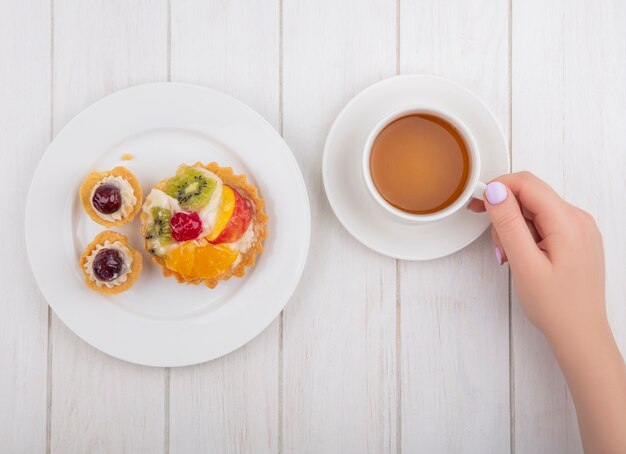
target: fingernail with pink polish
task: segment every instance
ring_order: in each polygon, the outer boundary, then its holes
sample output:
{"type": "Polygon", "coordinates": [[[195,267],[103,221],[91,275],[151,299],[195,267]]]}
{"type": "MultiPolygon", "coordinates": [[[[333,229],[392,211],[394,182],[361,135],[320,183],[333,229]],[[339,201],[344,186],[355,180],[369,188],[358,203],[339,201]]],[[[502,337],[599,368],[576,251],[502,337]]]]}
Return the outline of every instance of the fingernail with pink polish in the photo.
{"type": "Polygon", "coordinates": [[[507,189],[505,185],[499,182],[495,181],[490,183],[486,187],[485,192],[485,196],[491,205],[496,205],[506,200],[508,194],[507,189]]]}
{"type": "Polygon", "coordinates": [[[503,258],[500,249],[496,245],[495,250],[495,254],[497,261],[500,266],[503,264],[503,258]]]}

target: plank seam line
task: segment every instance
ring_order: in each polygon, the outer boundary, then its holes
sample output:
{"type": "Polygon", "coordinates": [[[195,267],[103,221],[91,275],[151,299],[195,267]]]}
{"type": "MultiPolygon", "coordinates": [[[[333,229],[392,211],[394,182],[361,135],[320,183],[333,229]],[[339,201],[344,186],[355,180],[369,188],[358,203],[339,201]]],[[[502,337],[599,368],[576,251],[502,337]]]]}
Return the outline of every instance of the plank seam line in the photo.
{"type": "MultiPolygon", "coordinates": [[[[565,45],[565,5],[562,5],[561,30],[561,67],[562,80],[561,85],[562,89],[561,96],[562,99],[561,104],[562,116],[561,120],[562,128],[562,141],[563,149],[565,149],[565,131],[566,125],[565,120],[565,99],[566,95],[565,86],[566,80],[565,45]]],[[[562,196],[565,197],[566,188],[565,181],[565,160],[561,159],[562,196]]]]}
{"type": "MultiPolygon", "coordinates": [[[[510,431],[510,453],[515,453],[515,386],[515,369],[514,358],[513,313],[512,280],[510,268],[508,269],[508,301],[509,349],[509,387],[510,431]]],[[[509,68],[508,80],[509,90],[509,116],[508,120],[509,132],[509,146],[510,172],[513,168],[513,71],[513,0],[509,0],[508,23],[508,46],[509,68]]]]}
{"type": "Polygon", "coordinates": [[[400,261],[396,259],[396,355],[395,359],[396,365],[396,451],[400,454],[402,453],[402,369],[401,346],[401,265],[400,261]]]}
{"type": "MultiPolygon", "coordinates": [[[[45,449],[47,454],[51,453],[51,429],[52,425],[51,421],[52,411],[52,334],[52,310],[46,302],[47,312],[47,347],[46,370],[46,420],[45,449]]],[[[50,140],[52,140],[54,135],[54,84],[55,80],[54,75],[54,48],[55,44],[54,39],[55,32],[54,15],[54,0],[50,0],[49,8],[50,22],[50,50],[49,48],[50,61],[50,140]]]]}
{"type": "MultiPolygon", "coordinates": [[[[401,262],[396,258],[396,337],[395,341],[396,353],[395,359],[396,373],[396,450],[398,454],[402,454],[402,369],[401,346],[401,262]]],[[[401,63],[401,0],[396,0],[396,56],[395,69],[396,75],[400,75],[401,63]]]]}
{"type": "MultiPolygon", "coordinates": [[[[280,311],[279,318],[278,357],[278,398],[277,421],[277,450],[278,454],[282,454],[283,450],[283,421],[284,415],[283,404],[284,382],[283,370],[284,360],[284,343],[283,339],[284,331],[284,310],[280,311]]],[[[283,0],[278,0],[278,96],[278,122],[279,134],[283,137],[283,36],[283,0]]]]}
{"type": "Polygon", "coordinates": [[[46,386],[46,453],[49,454],[51,451],[51,425],[52,403],[52,342],[51,344],[52,338],[51,334],[52,328],[52,315],[50,307],[48,305],[47,312],[48,317],[47,324],[48,329],[47,336],[47,371],[46,375],[47,379],[46,386]]]}
{"type": "Polygon", "coordinates": [[[167,31],[167,45],[166,49],[167,67],[167,81],[170,82],[172,81],[171,74],[171,51],[172,25],[171,27],[172,22],[171,20],[172,4],[171,0],[167,0],[167,25],[166,23],[167,31]]]}
{"type": "Polygon", "coordinates": [[[170,397],[171,393],[170,389],[171,375],[171,368],[167,367],[164,370],[164,453],[169,454],[170,450],[169,442],[170,440],[170,397]]]}
{"type": "MultiPolygon", "coordinates": [[[[171,373],[171,368],[167,367],[164,370],[164,449],[163,447],[164,454],[169,454],[170,450],[170,419],[171,373]]],[[[172,25],[172,0],[166,0],[166,33],[167,37],[166,41],[166,63],[167,81],[171,83],[171,73],[172,61],[171,57],[172,25]]]]}
{"type": "Polygon", "coordinates": [[[396,75],[400,75],[400,66],[401,58],[400,60],[401,50],[401,38],[400,33],[401,15],[400,17],[401,11],[401,0],[396,0],[396,59],[396,67],[395,69],[396,75]]]}

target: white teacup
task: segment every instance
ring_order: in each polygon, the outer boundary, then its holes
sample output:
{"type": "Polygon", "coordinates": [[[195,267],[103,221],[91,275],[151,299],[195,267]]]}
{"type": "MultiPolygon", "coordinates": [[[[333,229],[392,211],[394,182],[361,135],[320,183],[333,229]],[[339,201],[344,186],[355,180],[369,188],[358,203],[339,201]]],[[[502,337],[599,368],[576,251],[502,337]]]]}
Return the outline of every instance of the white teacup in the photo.
{"type": "Polygon", "coordinates": [[[471,197],[483,200],[483,195],[486,185],[479,180],[480,170],[480,154],[475,140],[470,130],[459,118],[439,108],[426,105],[415,105],[405,107],[390,113],[381,119],[371,131],[365,143],[362,159],[362,173],[367,187],[374,200],[389,213],[402,220],[410,222],[429,222],[439,220],[451,215],[468,203],[471,197]],[[397,119],[411,114],[426,114],[435,116],[443,119],[455,127],[462,137],[467,147],[470,165],[468,178],[464,189],[457,199],[451,204],[437,212],[426,214],[413,214],[400,210],[385,200],[378,191],[372,179],[370,168],[370,157],[374,141],[384,128],[397,119]]]}

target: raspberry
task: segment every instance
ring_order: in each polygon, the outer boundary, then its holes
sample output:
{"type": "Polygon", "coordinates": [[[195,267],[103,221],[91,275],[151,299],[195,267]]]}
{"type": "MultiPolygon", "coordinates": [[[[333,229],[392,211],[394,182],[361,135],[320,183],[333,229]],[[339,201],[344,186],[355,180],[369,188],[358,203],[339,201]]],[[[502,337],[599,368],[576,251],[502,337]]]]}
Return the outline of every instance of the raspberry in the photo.
{"type": "Polygon", "coordinates": [[[202,223],[200,218],[196,212],[187,213],[185,212],[178,212],[171,218],[171,230],[173,239],[179,242],[195,239],[202,233],[202,223]]]}

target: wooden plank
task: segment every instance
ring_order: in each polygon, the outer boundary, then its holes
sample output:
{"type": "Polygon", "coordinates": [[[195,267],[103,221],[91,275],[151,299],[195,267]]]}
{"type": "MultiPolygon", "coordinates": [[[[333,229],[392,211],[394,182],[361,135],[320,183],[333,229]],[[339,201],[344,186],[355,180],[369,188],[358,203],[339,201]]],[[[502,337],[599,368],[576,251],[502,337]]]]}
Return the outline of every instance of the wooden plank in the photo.
{"type": "MultiPolygon", "coordinates": [[[[215,452],[278,452],[279,365],[279,321],[277,320],[253,341],[230,355],[200,366],[172,369],[171,374],[170,415],[170,453],[204,452],[208,449],[215,452]]],[[[278,1],[270,2],[173,0],[171,14],[171,75],[173,81],[197,83],[220,90],[245,102],[266,118],[275,128],[279,129],[279,31],[280,15],[278,1]]]]}
{"type": "MultiPolygon", "coordinates": [[[[512,42],[513,59],[512,88],[513,110],[512,121],[513,169],[517,171],[528,169],[545,179],[559,192],[563,191],[562,157],[564,153],[563,140],[563,98],[564,94],[563,77],[563,2],[548,2],[532,1],[513,3],[512,42]]],[[[522,453],[566,453],[580,443],[575,419],[569,417],[567,389],[562,376],[548,346],[542,336],[524,316],[515,297],[512,317],[514,404],[514,415],[515,451],[522,453]]]]}
{"type": "Polygon", "coordinates": [[[46,447],[46,433],[47,305],[38,291],[31,272],[23,239],[25,203],[31,178],[37,163],[50,139],[50,13],[48,1],[31,0],[4,4],[0,16],[0,145],[3,163],[0,167],[0,178],[6,190],[0,191],[0,204],[5,208],[0,220],[0,231],[5,239],[0,267],[0,286],[2,293],[0,300],[0,361],[2,371],[0,375],[0,445],[5,452],[44,452],[46,447]]]}
{"type": "MultiPolygon", "coordinates": [[[[58,452],[160,452],[164,450],[165,426],[165,374],[163,369],[137,366],[114,359],[94,349],[79,339],[54,316],[52,323],[51,418],[51,450],[58,452]]],[[[54,132],[58,132],[68,120],[89,104],[108,94],[135,84],[165,80],[167,75],[167,6],[165,0],[157,2],[150,0],[128,2],[99,0],[87,2],[54,1],[54,132]]]]}
{"type": "MultiPolygon", "coordinates": [[[[626,243],[623,237],[625,189],[626,154],[625,43],[626,10],[619,0],[591,4],[583,1],[544,2],[536,0],[513,2],[513,165],[515,170],[530,169],[546,180],[569,201],[591,212],[597,220],[605,239],[607,282],[607,300],[609,317],[622,351],[626,349],[626,309],[623,304],[626,243]]],[[[513,332],[515,400],[515,441],[516,453],[567,453],[582,452],[574,408],[561,373],[547,345],[539,332],[527,322],[518,307],[513,313],[513,332]]]]}
{"type": "MultiPolygon", "coordinates": [[[[498,268],[490,238],[486,234],[466,249],[446,258],[430,262],[401,264],[401,339],[402,451],[407,452],[508,452],[510,446],[509,391],[508,272],[498,268]]],[[[494,112],[502,127],[507,130],[509,110],[508,71],[508,4],[499,0],[463,1],[414,1],[402,0],[401,5],[400,44],[400,68],[402,73],[432,73],[460,82],[479,95],[494,112]]]]}
{"type": "Polygon", "coordinates": [[[395,452],[397,448],[396,368],[395,363],[396,264],[394,260],[378,255],[355,241],[339,223],[329,206],[322,186],[321,169],[322,150],[329,127],[344,104],[359,91],[382,78],[392,76],[395,71],[395,3],[381,0],[305,2],[284,0],[284,27],[284,137],[296,155],[308,186],[312,215],[312,236],[308,264],[298,290],[284,312],[284,341],[282,447],[283,452],[395,452]]]}
{"type": "Polygon", "coordinates": [[[626,220],[626,131],[626,4],[619,0],[609,0],[597,5],[580,0],[565,3],[564,58],[565,89],[564,106],[564,152],[562,156],[565,173],[564,180],[564,194],[566,198],[594,215],[604,236],[607,274],[607,304],[610,321],[622,352],[626,354],[626,306],[623,299],[626,294],[626,239],[623,232],[626,220]]]}

